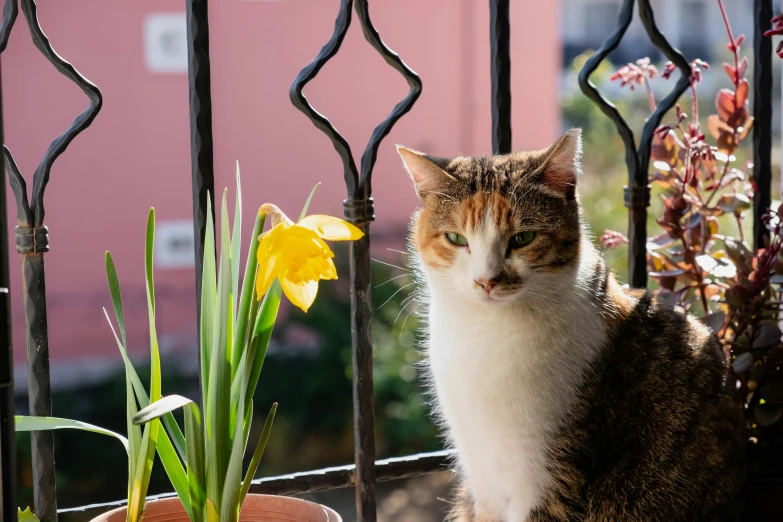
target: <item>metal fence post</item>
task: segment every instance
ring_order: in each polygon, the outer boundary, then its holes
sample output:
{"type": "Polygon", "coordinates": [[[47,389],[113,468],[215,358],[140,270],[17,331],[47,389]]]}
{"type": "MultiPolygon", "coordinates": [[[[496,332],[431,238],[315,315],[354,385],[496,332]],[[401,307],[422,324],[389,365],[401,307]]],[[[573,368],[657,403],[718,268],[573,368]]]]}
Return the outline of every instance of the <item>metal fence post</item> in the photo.
{"type": "Polygon", "coordinates": [[[490,12],[491,81],[492,141],[492,149],[494,154],[506,154],[512,151],[511,105],[510,38],[509,0],[489,0],[490,12]]]}
{"type": "Polygon", "coordinates": [[[418,76],[402,62],[398,55],[384,44],[370,19],[367,0],[342,0],[332,37],[313,61],[301,71],[290,89],[291,102],[308,117],[332,142],[342,161],[348,196],[344,204],[346,219],[360,227],[366,235],[351,245],[351,302],[352,316],[354,433],[357,522],[376,522],[376,488],[374,414],[371,325],[372,321],[369,223],[375,219],[371,186],[371,176],[381,141],[386,137],[398,119],[410,110],[421,93],[421,82],[418,76]],[[357,169],[349,144],[325,117],[316,111],[308,102],[302,91],[306,84],[314,78],[326,62],[338,52],[351,21],[351,8],[354,6],[366,40],[378,51],[387,63],[405,77],[410,89],[408,94],[374,130],[361,159],[361,170],[357,169]]]}
{"type": "Polygon", "coordinates": [[[756,192],[753,199],[754,205],[754,248],[763,248],[764,238],[770,234],[762,222],[762,216],[766,214],[771,204],[771,186],[772,178],[771,153],[772,129],[772,39],[764,36],[764,32],[771,28],[772,8],[772,0],[754,0],[753,79],[753,159],[754,163],[753,176],[756,186],[756,192]]]}
{"type": "MultiPolygon", "coordinates": [[[[33,175],[32,197],[28,199],[26,182],[9,150],[4,146],[4,162],[17,206],[16,249],[22,256],[23,285],[22,292],[25,304],[26,333],[29,383],[28,387],[31,416],[51,416],[51,399],[49,361],[48,328],[46,312],[46,289],[43,254],[48,251],[48,229],[43,223],[45,214],[44,195],[53,163],[79,133],[90,125],[100,109],[102,101],[100,91],[54,51],[37,18],[37,7],[34,0],[21,0],[22,10],[34,43],[43,56],[62,74],[78,85],[91,101],[89,107],[79,115],[68,129],[51,143],[33,175]]],[[[53,436],[51,431],[31,432],[34,493],[34,511],[42,522],[53,522],[57,521],[53,436]]],[[[8,1],[4,10],[4,19],[10,11],[8,1]]]]}
{"type": "MultiPolygon", "coordinates": [[[[7,203],[5,179],[5,171],[0,162],[0,520],[15,522],[17,517],[16,440],[14,421],[13,357],[12,342],[10,296],[10,277],[8,243],[7,203]]],[[[3,8],[2,19],[0,23],[0,55],[5,50],[10,32],[18,13],[16,0],[6,0],[3,8]]],[[[0,145],[4,145],[4,134],[2,104],[2,79],[0,74],[0,145]]],[[[4,155],[0,148],[0,156],[4,155]]]]}
{"type": "MultiPolygon", "coordinates": [[[[10,285],[6,188],[5,183],[5,170],[0,167],[0,521],[16,522],[17,511],[16,447],[15,442],[14,408],[13,359],[10,299],[10,285]]],[[[3,144],[2,77],[0,73],[0,144],[3,144]]]]}
{"type": "Polygon", "coordinates": [[[590,76],[610,53],[618,47],[633,18],[633,11],[635,0],[624,0],[619,16],[618,26],[614,33],[607,38],[596,53],[588,59],[579,75],[580,88],[613,122],[624,143],[626,153],[625,158],[628,171],[628,185],[624,188],[625,205],[629,210],[629,283],[632,288],[645,288],[647,283],[647,272],[646,268],[647,210],[650,200],[650,187],[648,181],[648,170],[651,148],[655,132],[664,116],[674,105],[690,84],[690,65],[680,51],[672,47],[657,27],[649,0],[639,0],[639,15],[643,25],[651,41],[680,70],[681,76],[673,90],[657,107],[644,126],[638,149],[632,131],[615,106],[599,93],[596,87],[590,80],[590,76]]]}
{"type": "Polygon", "coordinates": [[[209,45],[208,0],[187,0],[186,5],[187,34],[188,38],[188,66],[190,122],[193,207],[195,258],[197,325],[200,330],[200,317],[202,274],[205,232],[207,219],[207,199],[211,201],[212,217],[214,221],[214,194],[215,190],[213,152],[211,82],[209,45]]]}

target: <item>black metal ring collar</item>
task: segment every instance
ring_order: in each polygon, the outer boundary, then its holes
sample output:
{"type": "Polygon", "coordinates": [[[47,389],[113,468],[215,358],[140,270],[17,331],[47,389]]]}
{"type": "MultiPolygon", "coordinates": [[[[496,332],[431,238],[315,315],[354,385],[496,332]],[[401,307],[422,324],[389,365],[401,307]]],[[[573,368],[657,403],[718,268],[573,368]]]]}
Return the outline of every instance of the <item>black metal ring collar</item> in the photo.
{"type": "Polygon", "coordinates": [[[44,226],[34,228],[17,226],[15,229],[16,234],[15,238],[17,252],[21,254],[27,254],[49,252],[48,228],[44,226]]]}

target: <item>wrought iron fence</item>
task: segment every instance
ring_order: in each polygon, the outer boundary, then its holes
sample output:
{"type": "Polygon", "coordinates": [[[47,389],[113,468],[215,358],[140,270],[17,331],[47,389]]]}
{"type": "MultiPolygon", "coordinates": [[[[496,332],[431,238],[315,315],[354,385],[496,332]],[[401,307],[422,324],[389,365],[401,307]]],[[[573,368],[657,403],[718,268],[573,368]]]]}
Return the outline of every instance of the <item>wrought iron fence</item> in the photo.
{"type": "MultiPolygon", "coordinates": [[[[356,487],[357,521],[374,522],[376,482],[403,478],[447,469],[451,453],[447,451],[375,461],[370,284],[370,224],[374,219],[371,179],[378,148],[396,122],[413,107],[422,89],[421,80],[381,39],[370,18],[369,0],[341,0],[333,35],[313,61],[301,71],[290,89],[291,100],[332,142],[342,161],[348,196],[344,203],[345,217],[365,231],[366,236],[351,247],[351,288],[355,464],[253,481],[252,493],[296,494],[345,487],[356,487]],[[313,108],[302,93],[304,88],[339,50],[355,11],[367,42],[408,81],[409,93],[373,131],[358,168],[350,147],[328,119],[313,108]]],[[[17,167],[9,150],[4,148],[5,166],[15,198],[17,211],[16,248],[23,257],[24,284],[21,292],[25,303],[30,405],[32,415],[51,414],[44,267],[43,258],[49,244],[44,219],[43,197],[52,164],[78,134],[89,126],[101,107],[101,91],[55,53],[37,21],[35,0],[19,0],[30,32],[38,49],[60,72],[79,86],[91,100],[89,106],[49,148],[33,176],[32,203],[27,200],[26,180],[17,167]]],[[[654,129],[688,86],[690,67],[685,56],[669,44],[656,25],[650,0],[638,0],[638,12],[651,42],[681,70],[682,77],[645,125],[637,148],[632,131],[614,105],[604,98],[590,80],[590,75],[619,44],[633,18],[635,0],[623,0],[617,28],[578,75],[582,90],[614,123],[625,145],[628,184],[625,188],[625,204],[629,210],[629,283],[638,289],[646,286],[645,250],[647,208],[651,194],[647,175],[654,129]]],[[[187,0],[187,12],[193,208],[196,255],[196,285],[200,286],[208,196],[213,198],[214,188],[208,9],[208,0],[187,0]]],[[[3,520],[16,520],[16,489],[14,453],[13,398],[5,180],[0,174],[0,376],[0,512],[3,520]]],[[[754,213],[755,241],[759,245],[766,231],[759,220],[771,201],[771,42],[762,36],[772,17],[772,0],[754,0],[754,173],[757,184],[754,213]]],[[[511,109],[509,0],[489,0],[491,56],[492,133],[493,153],[511,152],[511,109]]],[[[50,431],[33,433],[34,509],[43,522],[57,521],[52,437],[50,431]]],[[[85,521],[124,502],[60,510],[60,520],[85,521]]],[[[18,13],[17,0],[5,0],[0,28],[0,54],[4,49],[18,13]]],[[[3,138],[2,107],[0,103],[0,142],[3,138]]]]}

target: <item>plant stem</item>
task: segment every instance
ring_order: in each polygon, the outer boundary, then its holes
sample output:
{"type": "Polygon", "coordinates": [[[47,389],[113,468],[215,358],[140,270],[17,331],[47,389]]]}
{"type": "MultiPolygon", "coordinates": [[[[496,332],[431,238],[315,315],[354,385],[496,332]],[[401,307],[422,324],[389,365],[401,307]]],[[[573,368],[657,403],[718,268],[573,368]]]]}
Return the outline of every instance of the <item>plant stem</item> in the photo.
{"type": "Polygon", "coordinates": [[[735,69],[735,74],[732,80],[736,87],[739,83],[739,49],[737,48],[736,41],[733,35],[728,17],[722,0],[717,0],[722,16],[734,55],[735,69]]]}
{"type": "Polygon", "coordinates": [[[727,32],[730,42],[736,53],[736,45],[735,40],[733,35],[728,17],[722,0],[717,0],[721,13],[727,32]]]}
{"type": "Polygon", "coordinates": [[[648,78],[645,75],[644,81],[648,96],[648,100],[651,114],[655,112],[656,108],[656,103],[651,87],[651,85],[648,78]]]}

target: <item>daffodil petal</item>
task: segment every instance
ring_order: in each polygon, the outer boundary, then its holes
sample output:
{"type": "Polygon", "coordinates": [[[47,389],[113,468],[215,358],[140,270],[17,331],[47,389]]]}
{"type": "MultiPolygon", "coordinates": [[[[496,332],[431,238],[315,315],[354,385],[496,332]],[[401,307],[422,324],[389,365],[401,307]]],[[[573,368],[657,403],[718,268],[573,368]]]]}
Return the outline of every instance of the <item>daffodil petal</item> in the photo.
{"type": "Polygon", "coordinates": [[[296,224],[302,227],[311,230],[323,239],[333,241],[357,240],[364,236],[363,232],[355,226],[341,219],[326,215],[309,215],[296,224]]]}
{"type": "Polygon", "coordinates": [[[268,290],[274,280],[278,276],[279,268],[279,253],[277,252],[281,234],[285,225],[279,224],[261,236],[259,242],[257,253],[258,267],[256,282],[256,287],[257,297],[259,301],[268,290]]]}
{"type": "Polygon", "coordinates": [[[296,284],[285,278],[281,278],[281,284],[283,291],[290,301],[296,306],[306,313],[316,298],[318,287],[318,280],[306,282],[302,284],[296,284]]]}
{"type": "Polygon", "coordinates": [[[277,276],[278,272],[275,261],[270,261],[265,264],[259,265],[257,275],[256,283],[257,299],[260,300],[266,293],[277,276]]]}
{"type": "Polygon", "coordinates": [[[327,261],[328,265],[328,269],[321,276],[322,279],[327,280],[335,280],[338,278],[336,268],[332,259],[328,257],[327,261]]]}
{"type": "Polygon", "coordinates": [[[281,223],[288,225],[293,225],[293,223],[275,204],[266,203],[260,207],[258,211],[259,215],[265,215],[269,216],[272,227],[274,227],[281,223]]]}

